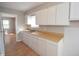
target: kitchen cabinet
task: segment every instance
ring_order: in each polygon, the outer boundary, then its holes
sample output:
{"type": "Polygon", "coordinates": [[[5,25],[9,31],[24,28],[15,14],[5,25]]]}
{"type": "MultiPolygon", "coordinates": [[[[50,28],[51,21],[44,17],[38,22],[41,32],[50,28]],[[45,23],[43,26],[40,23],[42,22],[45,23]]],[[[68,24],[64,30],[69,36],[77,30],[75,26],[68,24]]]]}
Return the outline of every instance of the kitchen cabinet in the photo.
{"type": "Polygon", "coordinates": [[[46,47],[47,41],[47,40],[40,38],[38,40],[38,48],[39,48],[37,53],[39,53],[39,55],[46,56],[46,49],[47,45],[46,47]]]}
{"type": "Polygon", "coordinates": [[[39,50],[38,46],[38,42],[37,38],[32,38],[33,40],[32,41],[33,45],[32,43],[32,49],[37,52],[38,52],[38,48],[39,50]]]}
{"type": "Polygon", "coordinates": [[[32,47],[33,43],[32,44],[33,40],[29,35],[28,38],[29,36],[28,40],[28,44],[30,45],[27,46],[32,47]]]}
{"type": "Polygon", "coordinates": [[[22,41],[26,44],[28,45],[29,43],[29,41],[28,38],[29,40],[28,36],[28,34],[27,36],[25,32],[22,32],[23,37],[22,41]]]}
{"type": "Polygon", "coordinates": [[[37,11],[36,16],[36,23],[39,25],[69,25],[69,3],[68,2],[66,3],[67,2],[59,4],[58,4],[47,8],[42,10],[37,11]]]}
{"type": "Polygon", "coordinates": [[[51,41],[48,39],[43,38],[32,34],[30,33],[25,32],[21,32],[22,36],[23,35],[22,39],[23,37],[22,41],[31,48],[37,53],[42,56],[55,56],[62,55],[62,46],[63,44],[62,45],[63,41],[62,42],[63,39],[59,42],[58,43],[51,41]]]}
{"type": "Polygon", "coordinates": [[[56,18],[56,25],[69,25],[69,3],[68,2],[66,3],[67,2],[63,3],[57,5],[56,18]]]}
{"type": "Polygon", "coordinates": [[[28,33],[27,34],[23,34],[23,42],[29,46],[30,47],[32,47],[32,37],[29,36],[28,33]]]}
{"type": "Polygon", "coordinates": [[[55,25],[55,21],[56,11],[56,6],[52,6],[54,7],[47,8],[39,11],[37,11],[35,17],[36,15],[36,24],[39,25],[55,25]]]}
{"type": "MultiPolygon", "coordinates": [[[[26,44],[28,44],[28,38],[26,38],[24,32],[23,35],[22,33],[23,37],[22,41],[26,44]]],[[[20,34],[21,34],[21,33],[20,32],[20,34]]]]}
{"type": "Polygon", "coordinates": [[[46,48],[47,47],[46,51],[47,55],[46,53],[47,56],[53,56],[51,55],[56,56],[58,52],[57,49],[57,45],[50,42],[47,42],[46,48]]]}
{"type": "Polygon", "coordinates": [[[55,25],[55,20],[56,22],[55,18],[56,20],[56,6],[51,6],[53,7],[49,7],[48,10],[48,15],[47,18],[48,16],[47,20],[48,18],[47,22],[48,21],[47,25],[55,25]]]}
{"type": "Polygon", "coordinates": [[[70,21],[75,20],[79,20],[79,2],[71,2],[70,5],[70,21]]]}
{"type": "Polygon", "coordinates": [[[44,10],[41,10],[37,12],[36,13],[35,17],[36,15],[36,24],[39,25],[47,25],[48,21],[48,17],[47,19],[48,15],[47,12],[48,14],[48,10],[46,9],[42,9],[44,10]]]}

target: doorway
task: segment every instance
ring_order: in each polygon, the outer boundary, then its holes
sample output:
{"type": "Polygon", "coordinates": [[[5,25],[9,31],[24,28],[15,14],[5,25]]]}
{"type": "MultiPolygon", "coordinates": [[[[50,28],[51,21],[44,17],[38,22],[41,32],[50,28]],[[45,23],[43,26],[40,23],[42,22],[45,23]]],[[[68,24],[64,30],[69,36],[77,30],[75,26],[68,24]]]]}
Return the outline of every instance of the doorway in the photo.
{"type": "Polygon", "coordinates": [[[16,18],[14,17],[3,17],[3,25],[5,36],[4,40],[5,40],[4,44],[5,42],[5,54],[6,56],[11,55],[15,55],[17,53],[11,51],[15,51],[16,49],[16,32],[15,28],[16,30],[15,23],[16,18]]]}
{"type": "Polygon", "coordinates": [[[3,20],[3,26],[5,33],[5,34],[16,33],[15,30],[15,18],[9,17],[4,17],[3,20]]]}

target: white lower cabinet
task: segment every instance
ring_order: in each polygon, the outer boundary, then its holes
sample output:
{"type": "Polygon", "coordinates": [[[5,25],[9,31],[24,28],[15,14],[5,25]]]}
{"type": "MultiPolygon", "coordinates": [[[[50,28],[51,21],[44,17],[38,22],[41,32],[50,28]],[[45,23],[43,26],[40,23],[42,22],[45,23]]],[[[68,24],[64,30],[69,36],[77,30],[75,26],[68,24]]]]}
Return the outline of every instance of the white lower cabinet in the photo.
{"type": "Polygon", "coordinates": [[[46,55],[49,56],[57,56],[57,51],[58,53],[57,49],[57,45],[50,42],[47,42],[46,49],[46,55]]]}
{"type": "Polygon", "coordinates": [[[28,41],[29,47],[32,47],[33,43],[33,40],[30,36],[28,39],[29,43],[28,41]]]}
{"type": "Polygon", "coordinates": [[[35,38],[31,38],[33,39],[32,42],[32,49],[36,52],[38,52],[38,40],[35,38]]]}
{"type": "Polygon", "coordinates": [[[39,55],[45,56],[46,54],[46,45],[47,43],[45,39],[43,39],[39,38],[38,41],[39,41],[38,44],[38,51],[39,55]]]}
{"type": "Polygon", "coordinates": [[[24,35],[23,33],[23,37],[22,41],[26,44],[28,45],[28,42],[27,44],[28,40],[24,35]]]}
{"type": "Polygon", "coordinates": [[[28,35],[24,33],[23,36],[23,42],[29,46],[31,47],[31,41],[29,35],[28,35]]]}
{"type": "Polygon", "coordinates": [[[32,37],[31,37],[28,35],[26,35],[25,38],[26,42],[25,40],[26,44],[28,44],[29,47],[32,47],[33,43],[33,41],[32,37]]]}
{"type": "MultiPolygon", "coordinates": [[[[37,53],[42,56],[57,56],[61,54],[61,51],[62,47],[60,50],[60,48],[62,44],[58,44],[56,43],[43,38],[41,38],[37,36],[31,35],[29,32],[29,36],[26,32],[26,34],[22,34],[23,36],[23,40],[22,41],[31,48],[37,53]]],[[[62,40],[61,43],[63,42],[62,40]]]]}

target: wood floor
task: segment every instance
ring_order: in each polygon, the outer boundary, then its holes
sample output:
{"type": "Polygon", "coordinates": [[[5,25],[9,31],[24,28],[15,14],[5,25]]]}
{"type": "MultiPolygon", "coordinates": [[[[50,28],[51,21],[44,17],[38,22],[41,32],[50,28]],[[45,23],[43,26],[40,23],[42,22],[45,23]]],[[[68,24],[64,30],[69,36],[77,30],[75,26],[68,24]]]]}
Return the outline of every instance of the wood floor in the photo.
{"type": "Polygon", "coordinates": [[[36,53],[30,48],[22,42],[16,42],[16,35],[14,34],[9,34],[5,35],[5,55],[8,56],[40,56],[36,53]]]}

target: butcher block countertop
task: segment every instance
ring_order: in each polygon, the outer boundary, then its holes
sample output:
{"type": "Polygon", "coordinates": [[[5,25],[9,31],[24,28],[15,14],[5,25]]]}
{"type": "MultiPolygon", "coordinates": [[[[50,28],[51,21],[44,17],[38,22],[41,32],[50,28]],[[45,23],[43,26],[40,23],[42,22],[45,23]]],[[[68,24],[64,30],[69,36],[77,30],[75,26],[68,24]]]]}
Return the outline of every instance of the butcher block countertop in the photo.
{"type": "MultiPolygon", "coordinates": [[[[39,37],[47,39],[57,43],[64,37],[64,34],[62,33],[48,32],[44,31],[34,31],[36,32],[32,32],[31,34],[36,36],[40,36],[39,37]]],[[[27,32],[27,31],[26,30],[26,32],[27,32]]]]}

